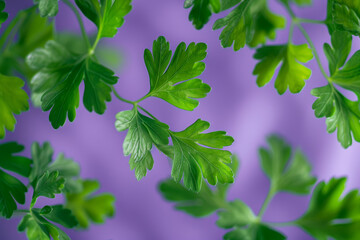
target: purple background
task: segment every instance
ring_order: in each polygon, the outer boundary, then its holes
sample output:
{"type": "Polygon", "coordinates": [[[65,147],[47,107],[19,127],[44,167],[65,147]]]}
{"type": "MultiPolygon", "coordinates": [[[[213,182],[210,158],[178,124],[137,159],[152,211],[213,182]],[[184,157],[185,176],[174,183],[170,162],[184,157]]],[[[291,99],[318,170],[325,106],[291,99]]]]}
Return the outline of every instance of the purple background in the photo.
{"type": "MultiPolygon", "coordinates": [[[[273,81],[264,88],[257,88],[252,71],[256,63],[252,58],[254,51],[247,48],[235,52],[231,49],[222,49],[218,40],[220,31],[211,31],[212,22],[220,16],[214,16],[202,31],[197,31],[188,20],[188,10],[183,10],[183,0],[139,0],[133,2],[133,9],[126,18],[126,22],[114,39],[107,39],[102,42],[116,47],[123,53],[124,64],[116,70],[120,80],[116,87],[122,96],[135,100],[147,93],[149,87],[148,76],[143,60],[143,52],[145,48],[151,48],[152,42],[160,35],[165,35],[173,50],[180,42],[206,42],[208,46],[207,68],[201,78],[214,88],[207,98],[200,100],[201,104],[194,112],[188,112],[177,109],[159,99],[148,99],[142,105],[165,123],[169,124],[172,130],[181,130],[199,118],[209,121],[211,125],[210,131],[225,130],[237,141],[228,149],[239,155],[241,162],[240,172],[229,192],[229,200],[240,198],[258,212],[265,198],[269,185],[268,181],[260,169],[257,151],[258,147],[265,144],[265,137],[272,133],[280,133],[292,144],[301,148],[309,158],[313,166],[313,171],[320,180],[327,180],[333,176],[349,176],[347,189],[360,187],[358,171],[360,164],[358,157],[360,153],[359,144],[355,143],[348,150],[344,150],[337,141],[336,134],[329,135],[326,131],[325,119],[316,119],[311,106],[315,98],[310,93],[311,89],[326,84],[314,59],[307,65],[313,69],[313,74],[301,94],[286,94],[279,96],[273,86],[273,81]]],[[[115,100],[106,106],[109,107],[103,116],[87,112],[81,104],[77,112],[77,117],[73,123],[68,122],[58,130],[53,130],[48,120],[48,114],[33,108],[17,117],[18,122],[14,133],[7,132],[6,141],[15,140],[26,146],[26,154],[29,155],[32,141],[50,141],[57,154],[61,152],[79,162],[82,168],[81,177],[86,178],[94,178],[100,180],[102,192],[112,192],[116,197],[116,216],[103,225],[93,226],[87,231],[67,231],[72,239],[117,240],[121,239],[132,240],[152,239],[161,240],[203,240],[220,240],[226,231],[215,226],[216,214],[200,220],[173,209],[173,204],[164,201],[157,191],[157,183],[170,175],[171,167],[165,157],[154,151],[155,166],[140,183],[135,179],[134,172],[129,170],[128,157],[123,156],[122,145],[126,132],[118,133],[114,127],[115,114],[132,106],[115,100]]],[[[306,210],[309,198],[280,193],[273,201],[265,215],[265,220],[276,221],[284,221],[296,219],[306,210]]],[[[329,40],[327,30],[324,26],[314,25],[305,25],[319,52],[326,68],[326,62],[321,49],[324,42],[329,40]]],[[[74,16],[65,5],[60,4],[59,16],[56,20],[58,29],[78,31],[78,25],[74,16]]],[[[0,219],[1,240],[26,239],[25,234],[17,233],[16,226],[20,219],[6,220],[0,219]]],[[[326,0],[316,0],[314,7],[296,10],[298,16],[306,18],[325,19],[326,0]]],[[[296,240],[313,239],[297,228],[288,227],[280,229],[292,239],[296,240]]],[[[7,9],[11,14],[11,19],[18,10],[30,5],[32,1],[12,0],[7,2],[7,9]]],[[[282,7],[274,1],[270,1],[272,9],[276,12],[287,16],[282,7]]],[[[287,41],[287,30],[278,31],[278,43],[287,41]]],[[[294,43],[305,43],[304,38],[295,29],[294,43]]],[[[93,25],[86,21],[88,31],[94,30],[93,25]]],[[[355,41],[353,49],[359,49],[359,42],[355,41]]]]}

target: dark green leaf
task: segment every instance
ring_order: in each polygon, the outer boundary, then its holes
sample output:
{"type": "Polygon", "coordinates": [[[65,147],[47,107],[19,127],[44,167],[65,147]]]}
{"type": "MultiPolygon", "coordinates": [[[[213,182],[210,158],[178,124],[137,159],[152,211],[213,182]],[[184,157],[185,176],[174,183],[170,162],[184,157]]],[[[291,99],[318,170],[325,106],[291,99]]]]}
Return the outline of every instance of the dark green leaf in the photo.
{"type": "Polygon", "coordinates": [[[1,28],[1,24],[6,21],[8,17],[8,13],[4,12],[5,6],[5,2],[2,0],[0,2],[0,26],[1,28]]]}
{"type": "Polygon", "coordinates": [[[15,127],[16,121],[14,114],[20,114],[25,111],[29,110],[28,96],[26,92],[22,88],[24,85],[24,81],[19,78],[7,76],[0,74],[0,139],[5,137],[5,129],[10,131],[14,131],[15,127]]]}
{"type": "Polygon", "coordinates": [[[87,228],[91,221],[95,223],[104,223],[106,217],[112,217],[115,212],[115,205],[114,207],[115,198],[113,195],[105,193],[96,195],[93,195],[94,192],[99,189],[100,185],[97,181],[87,180],[82,181],[83,191],[79,193],[70,193],[66,194],[66,198],[67,202],[66,204],[66,208],[70,209],[78,221],[81,228],[87,228]]]}
{"type": "Polygon", "coordinates": [[[315,188],[308,210],[296,223],[315,238],[323,240],[330,238],[337,240],[355,240],[360,238],[360,234],[359,230],[360,226],[360,197],[357,189],[350,192],[343,197],[341,197],[345,188],[346,178],[338,178],[340,179],[333,178],[328,183],[320,182],[315,188]]]}
{"type": "Polygon", "coordinates": [[[333,21],[336,25],[337,28],[343,30],[347,31],[354,35],[359,36],[360,34],[360,1],[358,0],[333,0],[333,21]]]}
{"type": "Polygon", "coordinates": [[[153,164],[153,159],[150,152],[153,145],[167,145],[169,142],[168,138],[169,136],[168,129],[169,127],[165,124],[140,114],[136,108],[132,110],[120,112],[116,116],[115,128],[119,131],[129,130],[123,144],[123,150],[125,156],[131,155],[130,162],[131,169],[135,169],[135,174],[138,180],[142,178],[146,175],[147,169],[151,171],[153,164]]]}
{"type": "MultiPolygon", "coordinates": [[[[60,224],[65,227],[68,228],[72,228],[78,225],[78,223],[76,219],[73,215],[71,211],[71,210],[64,208],[63,205],[55,205],[51,206],[46,206],[42,208],[39,212],[42,216],[51,221],[60,224]]],[[[36,209],[31,210],[36,212],[36,209]]]]}
{"type": "Polygon", "coordinates": [[[296,151],[291,161],[292,152],[291,147],[285,143],[285,141],[281,138],[273,135],[267,138],[270,149],[260,148],[259,152],[262,168],[271,181],[271,188],[274,193],[284,191],[299,194],[309,194],[311,187],[316,183],[316,178],[311,175],[311,167],[306,158],[299,149],[296,151]]]}
{"type": "Polygon", "coordinates": [[[202,74],[205,68],[205,63],[201,61],[207,56],[206,50],[207,46],[203,43],[190,43],[187,48],[185,42],[179,43],[171,60],[172,53],[169,48],[169,44],[164,37],[159,37],[153,44],[152,54],[148,48],[144,53],[144,58],[150,79],[150,91],[148,95],[160,98],[179,108],[186,110],[193,110],[200,104],[196,98],[204,98],[211,89],[210,86],[195,78],[202,74]]]}
{"type": "Polygon", "coordinates": [[[100,2],[97,0],[75,0],[76,3],[86,17],[94,23],[98,28],[100,37],[114,37],[117,33],[118,29],[123,25],[124,21],[124,17],[130,12],[132,8],[131,4],[131,0],[101,0],[100,2]]]}
{"type": "Polygon", "coordinates": [[[49,198],[55,198],[55,194],[59,194],[64,187],[65,181],[64,177],[59,176],[59,172],[58,171],[54,171],[50,173],[51,172],[47,171],[38,179],[36,186],[34,187],[34,191],[32,199],[32,205],[34,205],[38,197],[43,196],[49,198]]]}
{"type": "Polygon", "coordinates": [[[31,165],[32,161],[26,157],[14,155],[21,152],[24,150],[24,146],[17,144],[19,143],[13,142],[8,142],[6,143],[0,144],[0,167],[7,170],[17,173],[25,177],[28,177],[31,171],[31,165]]]}
{"type": "Polygon", "coordinates": [[[254,224],[249,227],[245,229],[236,228],[234,231],[228,232],[228,233],[224,235],[224,240],[277,240],[285,240],[286,238],[284,235],[272,229],[267,226],[260,224],[254,224]]]}
{"type": "Polygon", "coordinates": [[[286,44],[288,45],[281,45],[265,46],[257,49],[254,58],[261,61],[256,66],[253,72],[254,75],[258,75],[257,80],[257,85],[261,87],[267,84],[272,79],[279,64],[282,63],[279,73],[275,81],[275,87],[279,94],[284,94],[288,87],[291,93],[297,93],[301,91],[305,85],[305,80],[309,79],[312,71],[298,62],[305,63],[311,60],[313,56],[311,49],[306,44],[298,45],[286,44]]]}
{"type": "Polygon", "coordinates": [[[184,4],[184,8],[191,8],[191,10],[189,14],[189,20],[192,22],[196,29],[201,29],[209,20],[212,14],[212,12],[219,12],[220,8],[220,1],[218,0],[185,0],[184,4]]]}
{"type": "Polygon", "coordinates": [[[233,177],[233,173],[231,169],[227,164],[231,163],[231,154],[229,151],[221,150],[224,146],[230,146],[234,141],[232,137],[226,135],[226,132],[221,131],[206,133],[201,133],[209,128],[210,124],[208,122],[200,120],[200,119],[181,132],[171,132],[171,136],[174,147],[174,156],[171,176],[178,182],[184,177],[184,185],[189,189],[197,192],[200,190],[202,182],[202,177],[208,180],[209,184],[215,185],[218,181],[221,183],[231,183],[234,181],[233,177]]]}

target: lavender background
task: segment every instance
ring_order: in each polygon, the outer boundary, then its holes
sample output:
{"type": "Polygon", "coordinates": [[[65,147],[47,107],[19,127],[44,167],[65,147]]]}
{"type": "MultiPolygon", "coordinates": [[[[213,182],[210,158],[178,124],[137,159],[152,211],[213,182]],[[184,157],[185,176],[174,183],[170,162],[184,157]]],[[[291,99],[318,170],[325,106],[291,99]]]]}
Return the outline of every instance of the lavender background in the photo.
{"type": "MultiPolygon", "coordinates": [[[[220,16],[215,16],[201,31],[197,31],[188,20],[188,10],[183,10],[183,0],[139,0],[133,2],[133,9],[116,37],[102,42],[119,48],[124,57],[124,64],[116,70],[120,80],[116,87],[122,96],[135,100],[144,95],[149,89],[148,77],[143,60],[143,52],[145,48],[151,48],[152,42],[160,35],[164,35],[170,43],[173,50],[180,42],[204,42],[208,44],[208,56],[205,61],[207,66],[202,78],[214,88],[207,98],[200,100],[200,105],[194,112],[186,112],[175,108],[160,99],[148,99],[142,104],[162,121],[170,125],[173,130],[181,130],[199,118],[209,121],[211,125],[210,131],[225,130],[237,141],[228,149],[238,154],[241,160],[241,166],[239,174],[229,193],[229,200],[240,198],[258,212],[265,198],[269,185],[268,181],[260,169],[257,151],[258,147],[265,144],[265,137],[271,133],[281,134],[292,144],[301,148],[309,158],[313,166],[313,171],[320,180],[327,180],[333,176],[349,176],[347,189],[360,187],[358,171],[360,164],[358,157],[360,152],[359,144],[355,143],[348,150],[344,150],[337,141],[335,133],[330,135],[326,132],[325,119],[316,119],[311,106],[315,98],[310,93],[312,88],[325,85],[325,80],[322,76],[314,59],[307,65],[313,69],[313,75],[303,91],[299,94],[285,94],[279,97],[273,86],[273,81],[264,88],[257,88],[252,71],[256,63],[252,58],[254,51],[247,48],[235,52],[231,49],[222,49],[218,40],[220,31],[211,31],[212,23],[220,16]]],[[[124,157],[122,151],[122,143],[126,133],[118,133],[114,127],[114,116],[118,112],[132,107],[115,99],[108,106],[107,111],[102,116],[87,112],[82,105],[78,108],[76,120],[72,123],[68,122],[58,130],[53,130],[48,120],[48,112],[33,108],[17,117],[18,122],[14,133],[8,133],[4,141],[15,140],[26,146],[26,154],[30,155],[30,146],[33,141],[50,141],[57,154],[61,152],[79,162],[82,168],[81,177],[98,179],[102,184],[101,192],[112,192],[117,198],[116,206],[117,212],[115,217],[107,221],[105,225],[93,226],[87,231],[67,231],[72,239],[105,240],[140,240],[144,239],[169,240],[216,240],[221,239],[225,231],[215,225],[216,215],[202,219],[196,219],[173,209],[173,204],[164,201],[157,191],[157,183],[169,176],[171,167],[165,157],[154,151],[155,166],[142,181],[138,182],[128,164],[128,157],[124,157]]],[[[265,215],[265,220],[278,221],[292,220],[298,217],[306,210],[309,198],[280,193],[273,201],[265,215]]],[[[67,30],[78,31],[78,25],[74,16],[61,2],[56,24],[59,30],[67,30]]],[[[0,219],[1,240],[26,239],[25,235],[17,232],[16,227],[20,219],[6,220],[0,219]]],[[[329,39],[325,26],[305,25],[321,55],[325,67],[326,62],[322,53],[322,44],[329,39]]],[[[312,8],[296,9],[297,15],[306,18],[325,19],[326,0],[317,0],[312,8]]],[[[32,1],[12,0],[6,2],[11,19],[17,11],[31,5],[32,1]]],[[[297,228],[288,227],[280,229],[292,239],[299,240],[313,239],[297,228]]],[[[276,13],[286,15],[282,7],[273,0],[269,4],[276,13]]],[[[287,41],[287,30],[278,32],[278,42],[287,41]]],[[[296,29],[294,39],[295,43],[305,43],[304,39],[296,29]]],[[[86,26],[89,31],[94,30],[93,25],[86,20],[86,26]]],[[[359,42],[355,41],[353,49],[359,49],[359,42]]]]}

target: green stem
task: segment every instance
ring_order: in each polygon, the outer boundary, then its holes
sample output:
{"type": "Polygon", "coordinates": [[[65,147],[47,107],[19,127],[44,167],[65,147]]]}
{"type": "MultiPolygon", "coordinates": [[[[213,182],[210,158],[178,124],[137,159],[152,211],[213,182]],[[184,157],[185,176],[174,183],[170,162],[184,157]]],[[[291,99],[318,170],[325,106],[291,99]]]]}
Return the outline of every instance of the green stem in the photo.
{"type": "Polygon", "coordinates": [[[292,20],[291,22],[289,30],[288,43],[289,44],[293,43],[292,42],[294,27],[294,23],[292,20]]]}
{"type": "Polygon", "coordinates": [[[275,192],[273,187],[271,185],[271,187],[265,200],[260,210],[258,216],[258,220],[259,218],[260,222],[268,206],[275,195],[275,192]]]}
{"type": "MultiPolygon", "coordinates": [[[[5,44],[8,37],[13,31],[16,26],[17,26],[20,21],[23,21],[23,18],[25,15],[24,11],[20,11],[16,16],[10,23],[2,35],[0,39],[0,49],[2,49],[4,45],[5,44]]],[[[9,42],[11,42],[10,40],[9,42]]]]}
{"type": "Polygon", "coordinates": [[[25,209],[18,209],[20,210],[16,210],[13,212],[13,216],[15,217],[19,216],[23,216],[29,213],[30,213],[30,211],[25,209]]]}
{"type": "Polygon", "coordinates": [[[112,90],[116,98],[118,98],[120,101],[135,105],[136,103],[134,102],[121,97],[117,92],[115,88],[112,86],[112,90]]]}
{"type": "Polygon", "coordinates": [[[91,46],[90,41],[86,32],[83,21],[82,20],[81,16],[77,8],[68,0],[62,0],[74,13],[79,23],[81,29],[82,35],[84,39],[88,49],[91,49],[91,46]]]}
{"type": "Polygon", "coordinates": [[[160,121],[148,111],[144,108],[139,105],[137,105],[138,107],[148,115],[154,119],[160,121]]]}
{"type": "Polygon", "coordinates": [[[319,24],[325,24],[328,22],[325,20],[315,20],[311,19],[297,18],[297,21],[300,23],[304,23],[319,24]]]}
{"type": "Polygon", "coordinates": [[[264,224],[274,227],[285,227],[292,226],[296,225],[296,221],[291,221],[287,222],[264,222],[264,224]]]}
{"type": "Polygon", "coordinates": [[[310,37],[300,23],[296,23],[297,26],[302,33],[306,39],[314,55],[318,65],[321,71],[321,72],[326,79],[330,82],[329,77],[323,67],[321,63],[321,61],[316,49],[310,37]]]}
{"type": "Polygon", "coordinates": [[[96,39],[93,45],[90,49],[90,52],[88,52],[92,55],[94,53],[97,46],[101,38],[102,29],[102,25],[101,23],[97,34],[97,35],[96,39]]]}
{"type": "Polygon", "coordinates": [[[144,100],[150,96],[149,93],[147,94],[141,98],[134,102],[137,103],[138,103],[144,100]]]}

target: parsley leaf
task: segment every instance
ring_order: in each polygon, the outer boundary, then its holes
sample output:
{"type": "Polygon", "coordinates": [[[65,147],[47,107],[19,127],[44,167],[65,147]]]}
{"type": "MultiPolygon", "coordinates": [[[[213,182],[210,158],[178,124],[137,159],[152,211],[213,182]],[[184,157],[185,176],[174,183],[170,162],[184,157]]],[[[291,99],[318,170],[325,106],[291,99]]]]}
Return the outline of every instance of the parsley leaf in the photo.
{"type": "Polygon", "coordinates": [[[60,44],[52,40],[47,42],[44,48],[38,49],[31,53],[27,58],[27,62],[31,68],[40,70],[31,80],[32,89],[36,99],[41,98],[42,109],[45,111],[51,110],[49,117],[51,123],[54,128],[58,128],[64,124],[67,116],[71,122],[75,119],[76,113],[76,109],[79,105],[79,86],[83,79],[85,83],[84,100],[83,98],[84,105],[88,111],[94,111],[99,114],[103,114],[106,108],[105,102],[111,100],[111,85],[115,84],[118,78],[114,76],[114,72],[97,63],[88,57],[80,57],[72,54],[60,44]]]}
{"type": "Polygon", "coordinates": [[[332,238],[337,240],[344,239],[360,239],[360,233],[358,230],[360,226],[359,215],[360,217],[360,208],[358,207],[360,203],[360,198],[358,190],[353,190],[341,199],[341,196],[345,188],[346,178],[333,178],[328,183],[322,182],[318,184],[313,192],[309,208],[305,214],[295,222],[297,224],[310,234],[317,239],[323,239],[332,238]]]}
{"type": "Polygon", "coordinates": [[[189,190],[179,183],[178,183],[171,179],[165,180],[167,181],[162,181],[159,186],[159,190],[162,194],[165,199],[172,202],[176,202],[175,208],[178,210],[183,211],[193,216],[198,217],[203,217],[211,214],[220,208],[221,208],[224,201],[223,196],[220,196],[219,192],[212,191],[208,185],[203,181],[199,194],[189,190]]]}
{"type": "MultiPolygon", "coordinates": [[[[210,188],[205,182],[202,182],[202,186],[200,191],[196,193],[186,188],[180,183],[176,182],[172,179],[168,179],[163,181],[159,185],[159,190],[164,198],[169,201],[176,203],[175,208],[178,210],[183,211],[193,216],[198,217],[203,217],[211,214],[226,205],[226,195],[230,184],[222,184],[218,183],[215,189],[210,188]]],[[[232,162],[230,166],[236,176],[239,163],[238,159],[233,155],[232,162]]]]}
{"type": "Polygon", "coordinates": [[[70,209],[78,221],[81,228],[87,228],[91,221],[97,223],[104,223],[106,217],[112,217],[115,212],[115,205],[114,207],[115,198],[113,195],[105,193],[96,195],[93,195],[94,192],[99,189],[100,185],[97,181],[89,180],[83,180],[82,183],[83,187],[83,191],[79,193],[70,193],[66,194],[66,208],[70,209]]]}
{"type": "Polygon", "coordinates": [[[34,165],[29,177],[29,180],[32,186],[35,188],[38,181],[43,175],[46,171],[51,172],[58,171],[60,176],[66,180],[65,185],[63,190],[67,192],[70,191],[81,191],[81,184],[77,182],[74,178],[78,177],[80,172],[80,168],[78,164],[71,159],[65,158],[63,154],[59,154],[54,162],[52,162],[53,154],[53,150],[49,142],[45,142],[42,147],[36,141],[32,146],[32,156],[34,165]]]}
{"type": "Polygon", "coordinates": [[[219,181],[221,183],[231,183],[234,181],[233,176],[233,172],[227,164],[231,164],[231,154],[229,151],[221,150],[224,146],[230,146],[234,141],[232,137],[226,135],[226,132],[221,131],[206,133],[201,133],[209,128],[210,124],[208,122],[198,119],[198,120],[181,132],[171,132],[171,136],[174,148],[174,154],[172,170],[171,174],[175,181],[179,182],[184,176],[184,184],[187,188],[196,192],[200,190],[202,182],[202,177],[208,180],[209,184],[214,185],[219,181]]]}
{"type": "Polygon", "coordinates": [[[35,3],[38,4],[40,15],[42,17],[53,17],[57,15],[58,11],[58,0],[34,0],[35,3]]]}
{"type": "Polygon", "coordinates": [[[192,7],[192,8],[189,15],[189,20],[192,21],[196,29],[201,29],[209,20],[212,14],[212,12],[218,13],[220,10],[220,0],[185,0],[184,4],[184,8],[188,8],[192,7]]]}
{"type": "MultiPolygon", "coordinates": [[[[17,205],[16,202],[21,204],[25,204],[25,193],[27,192],[27,188],[21,181],[5,172],[0,169],[0,214],[6,218],[11,218],[13,211],[17,209],[17,205]]],[[[15,142],[7,142],[9,143],[0,144],[0,168],[14,172],[26,177],[29,176],[32,161],[30,159],[20,156],[14,155],[24,150],[24,146],[20,145],[15,142]]]]}
{"type": "Polygon", "coordinates": [[[266,42],[266,38],[274,39],[275,37],[277,28],[284,28],[285,24],[284,18],[276,15],[269,11],[266,0],[255,1],[244,0],[232,11],[224,18],[219,19],[214,23],[213,28],[215,30],[225,27],[220,35],[221,45],[224,47],[230,47],[234,44],[234,50],[237,51],[242,48],[247,44],[251,47],[253,47],[266,42]]]}
{"type": "Polygon", "coordinates": [[[239,200],[235,200],[235,201],[229,203],[228,208],[227,210],[221,211],[218,213],[219,217],[217,224],[219,227],[227,229],[230,228],[239,227],[243,227],[248,225],[256,220],[256,217],[253,212],[246,204],[239,200]]]}
{"type": "Polygon", "coordinates": [[[25,215],[18,226],[18,231],[22,232],[26,231],[27,236],[29,240],[50,240],[50,237],[55,240],[70,240],[70,237],[65,233],[58,227],[47,220],[46,218],[49,218],[49,220],[60,223],[60,224],[66,222],[65,227],[75,227],[77,222],[70,215],[69,211],[56,206],[52,206],[52,207],[47,206],[42,209],[32,209],[30,213],[25,215]],[[51,207],[51,212],[49,211],[51,207]],[[68,221],[71,219],[71,222],[68,221]]]}
{"type": "Polygon", "coordinates": [[[276,192],[284,191],[299,194],[309,194],[311,187],[316,183],[316,178],[311,175],[311,167],[306,158],[301,152],[300,150],[297,150],[293,156],[291,161],[291,147],[285,143],[283,139],[274,135],[267,138],[270,149],[260,148],[259,152],[262,168],[271,181],[271,191],[276,192]]]}
{"type": "Polygon", "coordinates": [[[123,25],[124,21],[124,17],[130,12],[132,8],[131,4],[131,0],[101,0],[100,2],[97,0],[75,0],[77,5],[86,17],[90,20],[98,27],[99,31],[98,35],[101,37],[108,37],[113,38],[117,33],[118,29],[123,25]]]}
{"type": "Polygon", "coordinates": [[[205,63],[201,62],[207,55],[206,51],[207,47],[205,43],[190,43],[187,48],[185,42],[179,43],[171,60],[172,53],[169,48],[169,44],[164,37],[160,36],[155,42],[154,40],[152,52],[148,49],[145,50],[144,55],[145,63],[149,74],[150,82],[150,90],[147,96],[152,96],[160,98],[179,108],[186,110],[192,110],[196,108],[199,102],[193,98],[204,98],[211,89],[210,86],[195,78],[201,74],[205,69],[205,63]]]}
{"type": "Polygon", "coordinates": [[[240,240],[238,239],[245,240],[285,240],[286,238],[284,235],[265,225],[261,224],[254,224],[246,228],[234,228],[236,229],[224,235],[224,240],[240,240]]]}
{"type": "MultiPolygon", "coordinates": [[[[71,210],[67,209],[62,205],[54,205],[52,206],[46,206],[41,209],[39,213],[46,218],[53,222],[54,222],[58,223],[67,228],[72,228],[78,225],[78,223],[76,219],[72,214],[71,210]]],[[[33,209],[32,211],[38,211],[37,209],[33,209]]]]}
{"type": "Polygon", "coordinates": [[[46,171],[38,180],[35,187],[34,186],[34,191],[32,199],[32,206],[35,204],[38,197],[43,196],[49,198],[55,198],[55,194],[59,194],[64,187],[65,181],[64,177],[59,176],[59,172],[58,171],[54,171],[52,172],[46,171]]]}
{"type": "Polygon", "coordinates": [[[332,16],[333,21],[338,29],[344,30],[349,32],[354,35],[359,36],[360,36],[360,1],[356,0],[336,0],[332,1],[332,3],[333,7],[332,16]]]}
{"type": "Polygon", "coordinates": [[[1,24],[6,21],[8,17],[8,13],[6,12],[4,12],[5,6],[5,2],[2,0],[0,0],[0,26],[1,28],[1,24]]]}
{"type": "Polygon", "coordinates": [[[166,145],[170,142],[168,139],[169,135],[168,131],[169,127],[165,124],[153,119],[147,117],[138,112],[137,107],[132,110],[120,112],[116,116],[115,128],[119,131],[129,130],[123,144],[123,150],[125,156],[131,155],[129,164],[132,170],[135,169],[136,178],[139,180],[146,176],[147,170],[151,170],[153,166],[153,159],[150,151],[151,151],[153,145],[166,145]]]}
{"type": "Polygon", "coordinates": [[[283,62],[278,75],[275,81],[275,87],[279,94],[284,94],[288,87],[291,93],[299,93],[305,85],[305,80],[309,79],[311,75],[311,70],[299,63],[300,62],[305,63],[311,60],[313,56],[311,49],[305,44],[299,45],[287,44],[285,45],[281,45],[265,46],[257,49],[254,58],[261,61],[256,66],[253,72],[254,75],[258,75],[257,80],[257,85],[261,87],[267,84],[273,77],[276,69],[281,62],[283,62]]]}
{"type": "Polygon", "coordinates": [[[24,81],[19,78],[7,76],[0,74],[0,139],[5,137],[5,129],[10,131],[14,131],[15,127],[16,121],[14,114],[19,114],[29,109],[28,96],[26,92],[22,88],[24,85],[24,81]]]}

